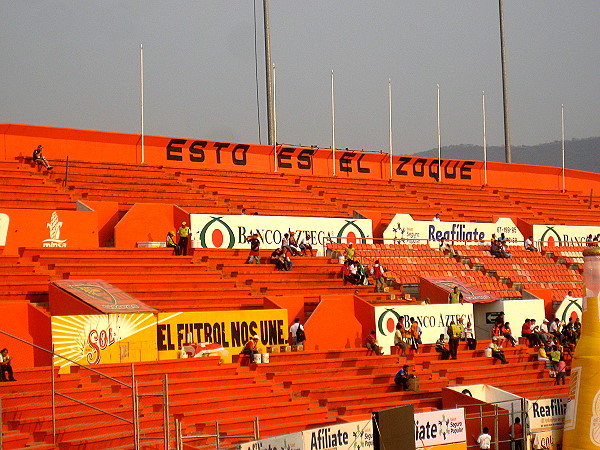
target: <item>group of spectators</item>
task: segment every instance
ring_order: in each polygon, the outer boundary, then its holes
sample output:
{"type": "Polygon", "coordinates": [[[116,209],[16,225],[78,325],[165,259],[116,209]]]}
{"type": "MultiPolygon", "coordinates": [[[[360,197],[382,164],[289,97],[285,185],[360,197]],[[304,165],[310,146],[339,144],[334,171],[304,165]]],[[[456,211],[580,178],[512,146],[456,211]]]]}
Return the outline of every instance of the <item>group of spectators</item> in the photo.
{"type": "Polygon", "coordinates": [[[489,251],[491,255],[497,258],[511,258],[512,256],[507,249],[506,238],[503,232],[498,239],[495,234],[492,234],[490,247],[489,251]]]}
{"type": "Polygon", "coordinates": [[[598,247],[600,242],[600,233],[595,236],[593,236],[590,233],[586,239],[586,246],[589,247],[598,247]]]}
{"type": "Polygon", "coordinates": [[[186,257],[189,240],[189,235],[192,233],[186,222],[184,221],[179,228],[176,233],[175,231],[168,231],[166,238],[166,247],[174,249],[174,254],[178,256],[182,255],[186,257]]]}
{"type": "MultiPolygon", "coordinates": [[[[298,243],[294,232],[290,232],[284,234],[280,247],[274,249],[270,256],[270,263],[275,265],[278,270],[287,271],[292,270],[293,264],[291,257],[302,256],[315,256],[312,245],[308,242],[304,242],[298,243]]],[[[252,264],[255,260],[258,265],[261,261],[260,252],[260,241],[258,233],[255,233],[245,239],[250,245],[250,252],[245,264],[252,264]]]]}
{"type": "Polygon", "coordinates": [[[344,262],[341,269],[341,276],[344,281],[344,285],[350,283],[353,285],[369,285],[369,275],[371,276],[375,284],[375,292],[383,292],[385,285],[385,276],[386,270],[383,265],[380,264],[379,260],[376,260],[370,269],[359,261],[356,257],[356,253],[352,243],[350,243],[344,252],[344,262]]]}

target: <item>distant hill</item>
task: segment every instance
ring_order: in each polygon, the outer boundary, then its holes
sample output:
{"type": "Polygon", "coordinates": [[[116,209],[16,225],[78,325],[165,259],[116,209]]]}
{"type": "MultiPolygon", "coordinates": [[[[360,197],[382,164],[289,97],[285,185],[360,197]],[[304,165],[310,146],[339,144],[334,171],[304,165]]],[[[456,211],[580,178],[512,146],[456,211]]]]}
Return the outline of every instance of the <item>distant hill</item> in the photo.
{"type": "MultiPolygon", "coordinates": [[[[600,173],[600,137],[582,139],[573,139],[565,142],[565,168],[600,173]]],[[[547,143],[531,146],[511,146],[513,163],[561,167],[561,141],[547,143]]],[[[442,147],[441,152],[443,158],[474,160],[483,161],[483,146],[462,144],[442,147]]],[[[505,162],[504,147],[492,146],[487,148],[488,161],[505,162]]],[[[424,152],[416,153],[417,156],[438,158],[438,149],[433,149],[424,152]]]]}

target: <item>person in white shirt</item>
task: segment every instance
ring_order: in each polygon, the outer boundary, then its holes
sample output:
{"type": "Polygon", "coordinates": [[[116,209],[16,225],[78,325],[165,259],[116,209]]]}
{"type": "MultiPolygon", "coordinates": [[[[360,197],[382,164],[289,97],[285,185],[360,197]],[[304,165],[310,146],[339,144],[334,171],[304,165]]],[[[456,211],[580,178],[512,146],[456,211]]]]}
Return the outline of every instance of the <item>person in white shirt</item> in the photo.
{"type": "Polygon", "coordinates": [[[294,324],[292,324],[290,328],[290,332],[292,336],[292,341],[293,345],[303,345],[304,341],[305,340],[299,341],[298,338],[298,333],[297,333],[299,329],[303,331],[304,331],[304,327],[303,326],[300,322],[300,318],[296,318],[294,322],[294,324]]]}
{"type": "Polygon", "coordinates": [[[490,449],[491,447],[491,441],[492,437],[488,434],[490,430],[486,427],[483,428],[483,433],[477,438],[476,442],[479,446],[480,449],[490,449]]]}
{"type": "Polygon", "coordinates": [[[534,245],[533,240],[533,236],[530,236],[525,240],[524,245],[525,249],[529,251],[537,251],[537,249],[534,245]]]}
{"type": "Polygon", "coordinates": [[[436,213],[434,217],[432,218],[432,222],[441,222],[440,215],[439,213],[436,213]]]}

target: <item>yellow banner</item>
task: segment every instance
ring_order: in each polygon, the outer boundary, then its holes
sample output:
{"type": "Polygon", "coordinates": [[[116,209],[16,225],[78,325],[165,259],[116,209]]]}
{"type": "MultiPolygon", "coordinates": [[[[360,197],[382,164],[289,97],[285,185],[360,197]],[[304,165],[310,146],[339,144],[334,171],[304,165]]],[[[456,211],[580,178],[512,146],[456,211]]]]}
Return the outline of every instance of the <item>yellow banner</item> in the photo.
{"type": "MultiPolygon", "coordinates": [[[[82,315],[70,316],[55,316],[51,317],[52,341],[56,353],[82,365],[94,365],[108,363],[150,361],[158,359],[156,343],[156,319],[153,313],[136,314],[82,315]]],[[[54,364],[60,368],[60,372],[68,372],[69,368],[73,363],[60,357],[54,356],[54,364]]]]}
{"type": "Polygon", "coordinates": [[[287,344],[289,325],[287,321],[287,310],[283,309],[275,310],[254,310],[203,312],[159,313],[156,334],[156,344],[160,360],[178,358],[181,351],[182,344],[189,342],[199,343],[204,342],[220,344],[231,354],[239,353],[248,340],[255,334],[259,336],[263,350],[267,347],[287,344]]]}

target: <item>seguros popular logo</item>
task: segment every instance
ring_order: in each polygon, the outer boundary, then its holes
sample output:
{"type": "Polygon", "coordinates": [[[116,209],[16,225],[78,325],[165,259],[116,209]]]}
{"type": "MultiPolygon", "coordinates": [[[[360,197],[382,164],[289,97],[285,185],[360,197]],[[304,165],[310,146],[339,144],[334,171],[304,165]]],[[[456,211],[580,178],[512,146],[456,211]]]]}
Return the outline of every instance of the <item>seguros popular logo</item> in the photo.
{"type": "Polygon", "coordinates": [[[199,232],[199,239],[202,248],[233,248],[235,244],[235,236],[233,231],[229,225],[220,217],[215,217],[211,216],[211,220],[207,222],[199,232]]]}
{"type": "Polygon", "coordinates": [[[67,247],[67,240],[60,240],[60,234],[63,223],[59,221],[58,215],[56,211],[54,211],[51,216],[50,221],[46,225],[49,230],[49,234],[50,238],[42,241],[42,247],[67,247]]]}

